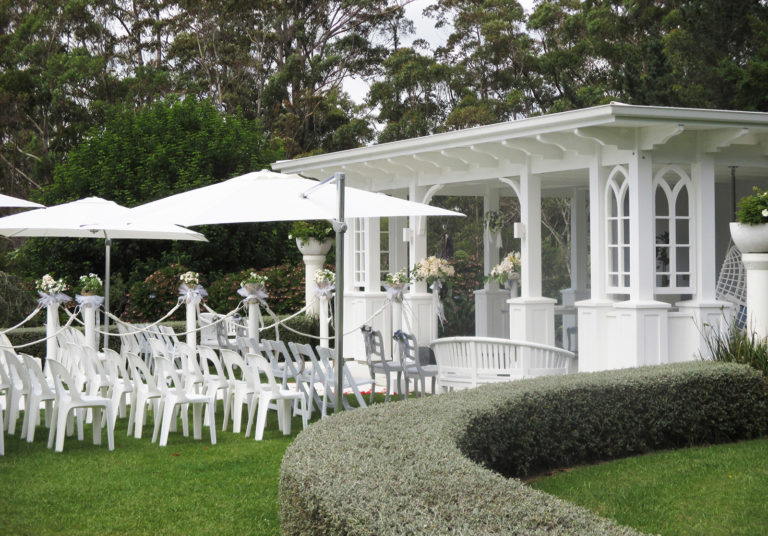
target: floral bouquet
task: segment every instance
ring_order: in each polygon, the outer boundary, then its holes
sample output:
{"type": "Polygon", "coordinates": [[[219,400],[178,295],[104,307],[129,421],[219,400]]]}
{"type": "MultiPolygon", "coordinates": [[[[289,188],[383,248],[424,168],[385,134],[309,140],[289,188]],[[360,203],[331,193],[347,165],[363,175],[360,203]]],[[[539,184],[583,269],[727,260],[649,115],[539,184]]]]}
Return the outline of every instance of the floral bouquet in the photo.
{"type": "Polygon", "coordinates": [[[238,294],[245,298],[248,298],[249,303],[263,302],[268,296],[268,295],[265,289],[268,277],[251,271],[248,276],[239,283],[241,287],[238,291],[238,294]]]}
{"type": "Polygon", "coordinates": [[[761,191],[758,187],[753,187],[754,194],[743,198],[739,202],[738,206],[739,208],[736,215],[739,223],[754,225],[768,223],[768,191],[761,191]]]}
{"type": "Polygon", "coordinates": [[[35,287],[40,297],[39,303],[43,306],[65,303],[72,299],[64,293],[69,287],[63,279],[55,280],[50,274],[46,274],[40,280],[35,281],[35,287]]]}
{"type": "Polygon", "coordinates": [[[519,252],[512,252],[507,254],[501,262],[491,270],[490,274],[486,277],[486,281],[495,281],[504,286],[507,282],[519,280],[520,275],[521,261],[519,252]]]}
{"type": "Polygon", "coordinates": [[[444,280],[455,275],[455,270],[446,260],[435,256],[430,256],[420,261],[414,266],[413,277],[414,281],[421,281],[426,280],[431,283],[436,280],[444,280]]]}
{"type": "Polygon", "coordinates": [[[82,295],[99,295],[103,290],[103,281],[99,276],[93,273],[88,273],[90,274],[80,276],[79,281],[82,295]]]}
{"type": "Polygon", "coordinates": [[[188,271],[180,275],[180,282],[179,295],[183,302],[187,304],[199,304],[208,294],[199,283],[199,273],[191,271],[188,271]]]}
{"type": "Polygon", "coordinates": [[[268,280],[268,276],[261,275],[255,272],[250,272],[249,276],[242,280],[240,283],[241,288],[245,288],[252,284],[255,287],[264,287],[268,280]]]}
{"type": "Polygon", "coordinates": [[[318,287],[329,286],[335,284],[335,279],[336,277],[334,272],[330,270],[326,269],[322,269],[315,272],[314,280],[318,287]]]}
{"type": "Polygon", "coordinates": [[[492,233],[497,233],[501,231],[506,223],[506,219],[502,213],[503,212],[492,210],[485,213],[484,216],[484,224],[487,229],[492,233]]]}
{"type": "Polygon", "coordinates": [[[405,287],[411,282],[411,276],[407,268],[403,268],[398,271],[393,273],[387,273],[384,286],[387,294],[387,299],[396,303],[402,303],[404,291],[405,287]]]}
{"type": "Polygon", "coordinates": [[[190,287],[199,285],[199,273],[191,271],[188,271],[180,275],[180,279],[182,283],[190,287]]]}

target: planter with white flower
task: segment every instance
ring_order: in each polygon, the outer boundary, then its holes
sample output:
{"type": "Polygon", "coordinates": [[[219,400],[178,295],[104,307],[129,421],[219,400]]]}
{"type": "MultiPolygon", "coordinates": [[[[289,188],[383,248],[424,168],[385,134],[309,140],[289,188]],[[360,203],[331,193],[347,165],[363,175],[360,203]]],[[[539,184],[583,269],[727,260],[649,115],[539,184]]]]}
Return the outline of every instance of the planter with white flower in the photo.
{"type": "Polygon", "coordinates": [[[731,234],[735,244],[742,253],[742,261],[746,270],[747,306],[747,326],[760,338],[768,337],[768,275],[768,191],[762,191],[755,187],[753,195],[740,199],[737,215],[738,222],[730,223],[731,234]]]}
{"type": "Polygon", "coordinates": [[[90,273],[87,275],[82,275],[79,279],[80,293],[75,296],[75,300],[80,306],[83,317],[86,344],[94,349],[98,349],[96,330],[96,311],[104,302],[104,297],[102,296],[104,289],[102,279],[96,274],[90,273]]]}
{"type": "MultiPolygon", "coordinates": [[[[251,271],[248,276],[240,282],[240,289],[237,290],[238,294],[245,298],[248,306],[248,316],[247,320],[248,334],[249,338],[257,342],[259,341],[259,337],[260,329],[263,325],[263,319],[260,308],[268,296],[266,288],[268,277],[251,271]]],[[[259,348],[251,348],[251,352],[258,352],[259,348]]]]}
{"type": "Polygon", "coordinates": [[[180,279],[179,296],[181,301],[186,304],[186,341],[192,348],[196,348],[197,342],[197,320],[199,304],[208,294],[199,282],[200,278],[199,273],[191,271],[187,271],[178,278],[180,279]]]}
{"type": "Polygon", "coordinates": [[[305,265],[305,303],[308,307],[307,314],[316,317],[319,313],[319,305],[315,299],[316,285],[314,281],[314,276],[317,271],[322,269],[325,263],[326,256],[333,243],[333,229],[330,223],[324,220],[315,220],[311,221],[294,221],[288,238],[294,238],[299,249],[302,254],[305,265]]]}
{"type": "Polygon", "coordinates": [[[517,289],[520,278],[521,260],[519,252],[511,252],[504,257],[500,263],[492,268],[490,272],[486,277],[486,281],[495,281],[501,286],[509,289],[513,298],[517,296],[517,289]]]}
{"type": "Polygon", "coordinates": [[[443,282],[455,275],[455,271],[452,265],[449,264],[447,260],[434,256],[430,256],[420,261],[414,265],[413,278],[416,281],[426,281],[432,293],[432,300],[434,313],[442,326],[445,321],[444,311],[440,297],[440,293],[443,286],[443,282]]]}
{"type": "Polygon", "coordinates": [[[49,274],[45,274],[43,277],[35,282],[35,287],[40,297],[39,304],[47,308],[46,336],[46,355],[48,359],[56,359],[58,347],[55,336],[60,328],[58,312],[58,308],[60,304],[65,303],[71,300],[69,296],[65,294],[69,287],[63,279],[56,279],[49,274]]]}

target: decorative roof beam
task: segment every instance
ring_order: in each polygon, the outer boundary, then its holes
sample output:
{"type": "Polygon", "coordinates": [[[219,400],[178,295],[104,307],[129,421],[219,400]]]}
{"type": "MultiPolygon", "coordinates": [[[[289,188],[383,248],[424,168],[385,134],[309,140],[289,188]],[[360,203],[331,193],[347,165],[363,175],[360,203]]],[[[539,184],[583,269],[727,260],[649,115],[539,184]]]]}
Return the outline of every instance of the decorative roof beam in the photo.
{"type": "Polygon", "coordinates": [[[517,164],[523,164],[528,155],[521,150],[514,150],[510,151],[509,148],[504,148],[500,142],[490,142],[471,146],[472,150],[481,153],[486,154],[496,159],[499,163],[506,162],[517,164]]]}
{"type": "Polygon", "coordinates": [[[450,153],[457,156],[467,163],[488,167],[495,167],[499,164],[496,158],[489,156],[477,151],[473,151],[470,147],[457,147],[450,150],[450,153]]]}
{"type": "Polygon", "coordinates": [[[640,130],[639,145],[641,150],[652,150],[655,145],[663,145],[673,137],[677,136],[685,131],[684,125],[680,124],[667,124],[664,125],[644,127],[640,130]]]}
{"type": "Polygon", "coordinates": [[[546,159],[557,159],[562,157],[563,151],[552,145],[545,144],[533,139],[523,138],[517,138],[501,141],[504,147],[522,152],[529,156],[540,156],[546,159]]]}
{"type": "Polygon", "coordinates": [[[623,150],[634,150],[636,146],[634,133],[625,129],[606,127],[584,127],[575,129],[574,133],[578,136],[583,138],[592,140],[603,146],[611,145],[623,150]]]}
{"type": "Polygon", "coordinates": [[[426,158],[419,154],[413,154],[412,157],[415,161],[425,164],[434,168],[434,171],[443,171],[443,166],[442,166],[431,159],[426,158]]]}
{"type": "Polygon", "coordinates": [[[720,149],[731,146],[735,141],[750,133],[748,128],[723,128],[704,132],[701,133],[701,147],[704,152],[709,153],[718,152],[720,149]]]}
{"type": "Polygon", "coordinates": [[[553,145],[563,151],[573,151],[579,154],[594,154],[596,146],[595,142],[578,136],[574,133],[549,133],[537,135],[536,139],[541,142],[546,144],[553,145]]]}

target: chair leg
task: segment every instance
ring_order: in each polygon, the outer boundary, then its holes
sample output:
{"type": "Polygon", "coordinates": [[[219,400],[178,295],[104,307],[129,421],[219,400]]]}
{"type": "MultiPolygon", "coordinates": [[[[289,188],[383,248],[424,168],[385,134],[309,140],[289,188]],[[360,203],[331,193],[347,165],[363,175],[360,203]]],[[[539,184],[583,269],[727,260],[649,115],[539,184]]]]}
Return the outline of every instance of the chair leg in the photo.
{"type": "Polygon", "coordinates": [[[159,442],[159,446],[164,447],[167,445],[168,436],[170,431],[171,420],[173,419],[174,413],[177,405],[170,402],[166,401],[163,411],[159,442]]]}
{"type": "MultiPolygon", "coordinates": [[[[94,407],[92,412],[93,418],[92,432],[94,445],[101,445],[101,440],[102,416],[103,412],[102,408],[98,407],[94,407]]],[[[109,423],[106,424],[109,426],[109,423]]]]}
{"type": "Polygon", "coordinates": [[[282,431],[284,435],[290,435],[291,431],[291,421],[292,417],[291,406],[291,399],[283,399],[278,403],[281,403],[283,408],[282,414],[283,422],[282,431]]]}
{"type": "Polygon", "coordinates": [[[157,441],[159,437],[159,433],[162,421],[162,416],[164,412],[164,408],[165,404],[162,399],[157,409],[154,414],[154,427],[152,439],[153,443],[157,441]]]}
{"type": "Polygon", "coordinates": [[[230,415],[230,406],[232,403],[234,394],[231,389],[226,389],[224,392],[224,417],[222,431],[227,431],[228,422],[230,415]]]}
{"type": "Polygon", "coordinates": [[[215,397],[214,400],[208,403],[207,407],[209,418],[210,426],[211,444],[214,445],[216,444],[216,432],[214,407],[215,405],[215,397]]]}
{"type": "Polygon", "coordinates": [[[59,405],[57,402],[54,406],[53,413],[51,417],[51,424],[49,430],[49,435],[48,439],[47,448],[49,449],[53,448],[57,425],[59,405]]]}
{"type": "Polygon", "coordinates": [[[267,410],[268,412],[269,399],[265,397],[259,397],[258,402],[258,410],[255,437],[256,440],[262,440],[265,426],[266,422],[267,410]]]}
{"type": "Polygon", "coordinates": [[[202,431],[202,411],[201,404],[197,403],[192,404],[193,414],[193,438],[196,440],[200,440],[202,431]]]}
{"type": "Polygon", "coordinates": [[[66,433],[66,427],[67,415],[73,410],[69,410],[62,412],[60,407],[58,414],[58,421],[56,427],[55,448],[55,452],[62,452],[66,433]]]}
{"type": "MultiPolygon", "coordinates": [[[[114,423],[110,426],[108,423],[107,428],[108,450],[113,451],[114,449],[114,423]]],[[[117,410],[108,406],[105,408],[106,416],[106,420],[109,424],[111,422],[113,423],[117,420],[112,417],[112,414],[117,410]]]]}

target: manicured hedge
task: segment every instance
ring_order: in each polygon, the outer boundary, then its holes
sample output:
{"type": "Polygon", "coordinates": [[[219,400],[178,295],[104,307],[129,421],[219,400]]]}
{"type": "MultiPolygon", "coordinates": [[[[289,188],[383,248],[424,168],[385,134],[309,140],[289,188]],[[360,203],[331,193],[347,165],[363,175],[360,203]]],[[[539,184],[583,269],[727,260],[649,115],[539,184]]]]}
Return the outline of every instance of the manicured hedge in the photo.
{"type": "Polygon", "coordinates": [[[750,438],[767,433],[766,380],[757,372],[744,366],[697,362],[664,366],[526,380],[346,412],[312,425],[293,442],[283,459],[280,484],[282,534],[372,535],[399,534],[611,534],[640,534],[579,507],[530,488],[516,478],[506,478],[492,468],[512,476],[523,476],[535,471],[673,447],[750,438]]]}

